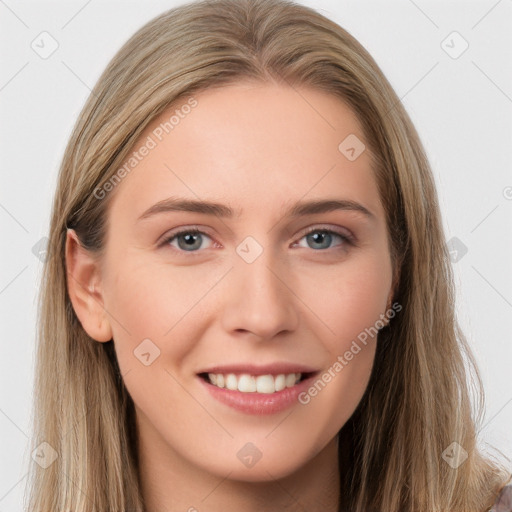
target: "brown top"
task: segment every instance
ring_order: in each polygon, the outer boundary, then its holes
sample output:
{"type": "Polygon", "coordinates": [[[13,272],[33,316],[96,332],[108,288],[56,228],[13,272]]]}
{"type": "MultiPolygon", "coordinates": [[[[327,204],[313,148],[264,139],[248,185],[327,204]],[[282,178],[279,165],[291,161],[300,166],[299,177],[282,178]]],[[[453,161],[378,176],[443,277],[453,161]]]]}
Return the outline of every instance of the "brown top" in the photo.
{"type": "Polygon", "coordinates": [[[512,483],[503,488],[497,500],[489,512],[512,512],[512,483]]]}

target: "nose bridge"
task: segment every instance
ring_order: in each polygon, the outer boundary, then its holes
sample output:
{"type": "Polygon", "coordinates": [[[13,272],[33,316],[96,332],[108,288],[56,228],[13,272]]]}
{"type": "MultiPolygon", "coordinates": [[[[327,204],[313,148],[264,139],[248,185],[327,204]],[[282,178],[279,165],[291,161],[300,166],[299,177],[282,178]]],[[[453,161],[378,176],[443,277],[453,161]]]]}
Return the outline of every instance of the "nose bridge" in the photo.
{"type": "Polygon", "coordinates": [[[224,311],[225,328],[232,331],[238,330],[249,331],[262,338],[270,338],[282,330],[295,330],[298,317],[293,298],[293,294],[285,283],[289,280],[289,273],[283,265],[279,263],[275,253],[272,249],[264,247],[253,240],[244,240],[237,248],[227,301],[224,311]]]}

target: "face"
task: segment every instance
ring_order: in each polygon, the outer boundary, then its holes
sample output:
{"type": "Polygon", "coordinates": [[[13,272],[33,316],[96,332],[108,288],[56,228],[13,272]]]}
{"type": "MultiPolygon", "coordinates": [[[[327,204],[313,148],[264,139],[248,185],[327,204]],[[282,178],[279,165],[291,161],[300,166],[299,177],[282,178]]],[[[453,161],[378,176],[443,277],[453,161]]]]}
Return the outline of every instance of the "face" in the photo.
{"type": "Polygon", "coordinates": [[[253,481],[288,475],[305,465],[334,441],[337,433],[353,413],[368,385],[377,339],[361,334],[381,321],[392,298],[392,275],[385,216],[370,164],[369,148],[359,154],[365,139],[355,114],[338,98],[309,88],[294,89],[272,84],[239,84],[195,94],[193,107],[179,110],[186,100],[155,119],[132,149],[138,152],[137,162],[116,186],[109,206],[106,250],[99,267],[99,286],[105,319],[100,322],[109,333],[93,336],[103,342],[112,335],[124,382],[135,404],[141,446],[162,458],[224,477],[253,481]],[[167,132],[162,128],[177,108],[181,113],[167,132]],[[355,143],[339,146],[350,135],[355,143]]]}

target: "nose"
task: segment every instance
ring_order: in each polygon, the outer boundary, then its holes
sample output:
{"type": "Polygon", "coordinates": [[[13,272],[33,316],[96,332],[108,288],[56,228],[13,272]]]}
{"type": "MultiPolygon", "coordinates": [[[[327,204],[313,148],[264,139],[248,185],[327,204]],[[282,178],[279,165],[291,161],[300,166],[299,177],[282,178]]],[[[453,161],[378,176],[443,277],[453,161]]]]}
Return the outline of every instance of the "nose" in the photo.
{"type": "Polygon", "coordinates": [[[235,257],[234,267],[230,273],[223,310],[223,326],[226,332],[249,335],[253,334],[258,341],[270,340],[282,332],[292,332],[297,328],[299,316],[297,309],[297,298],[294,294],[289,270],[285,270],[273,257],[270,250],[264,250],[260,256],[252,263],[248,263],[238,256],[235,257]]]}

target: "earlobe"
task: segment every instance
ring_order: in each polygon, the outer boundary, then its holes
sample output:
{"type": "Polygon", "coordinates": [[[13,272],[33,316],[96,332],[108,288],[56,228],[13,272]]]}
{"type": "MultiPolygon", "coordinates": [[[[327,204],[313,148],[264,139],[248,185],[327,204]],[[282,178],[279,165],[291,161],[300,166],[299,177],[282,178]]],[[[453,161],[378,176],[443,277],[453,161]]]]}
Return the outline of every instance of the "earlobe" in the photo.
{"type": "Polygon", "coordinates": [[[112,330],[104,305],[98,261],[91,252],[83,248],[74,229],[68,229],[66,235],[66,245],[65,250],[67,287],[69,296],[75,312],[82,326],[89,336],[100,343],[112,340],[112,330]]]}

